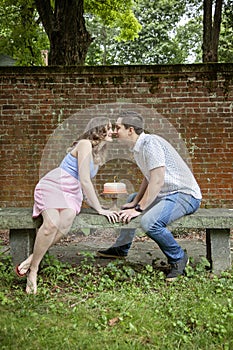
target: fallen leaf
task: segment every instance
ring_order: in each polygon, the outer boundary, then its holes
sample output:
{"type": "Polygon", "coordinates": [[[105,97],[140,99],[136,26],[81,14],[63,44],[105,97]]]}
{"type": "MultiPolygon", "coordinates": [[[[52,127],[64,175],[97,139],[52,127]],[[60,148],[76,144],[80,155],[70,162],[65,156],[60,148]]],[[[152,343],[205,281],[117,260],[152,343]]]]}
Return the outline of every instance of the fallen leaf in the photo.
{"type": "Polygon", "coordinates": [[[116,325],[120,320],[119,317],[114,317],[116,318],[113,318],[108,321],[108,325],[112,327],[116,325]]]}

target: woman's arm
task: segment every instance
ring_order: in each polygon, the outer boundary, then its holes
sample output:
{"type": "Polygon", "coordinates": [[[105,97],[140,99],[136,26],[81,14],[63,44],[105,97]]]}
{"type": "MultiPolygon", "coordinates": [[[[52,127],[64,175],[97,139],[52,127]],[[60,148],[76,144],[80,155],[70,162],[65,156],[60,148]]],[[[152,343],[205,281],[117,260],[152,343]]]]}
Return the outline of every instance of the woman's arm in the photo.
{"type": "Polygon", "coordinates": [[[102,209],[96,194],[90,175],[90,166],[92,159],[92,146],[90,141],[88,140],[81,140],[75,148],[72,153],[75,152],[75,155],[78,159],[78,168],[80,181],[82,189],[84,193],[87,198],[90,205],[92,207],[99,213],[102,209]]]}
{"type": "Polygon", "coordinates": [[[93,161],[92,156],[92,146],[90,140],[80,140],[78,144],[72,152],[72,155],[75,155],[78,159],[78,164],[79,176],[81,185],[83,192],[87,198],[89,205],[96,210],[99,214],[107,216],[110,221],[116,222],[119,216],[114,212],[102,208],[95,191],[90,175],[90,163],[93,161]]]}

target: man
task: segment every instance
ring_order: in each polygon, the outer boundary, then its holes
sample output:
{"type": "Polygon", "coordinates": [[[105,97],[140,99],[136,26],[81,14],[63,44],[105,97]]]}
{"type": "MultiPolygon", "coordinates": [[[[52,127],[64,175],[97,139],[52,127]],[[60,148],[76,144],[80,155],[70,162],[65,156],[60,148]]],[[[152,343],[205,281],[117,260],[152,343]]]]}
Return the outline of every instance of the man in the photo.
{"type": "MultiPolygon", "coordinates": [[[[131,201],[123,206],[119,214],[119,219],[125,223],[138,216],[141,215],[141,225],[147,235],[155,241],[166,256],[171,269],[167,276],[167,281],[171,281],[184,274],[188,259],[187,255],[176,241],[171,232],[165,227],[175,220],[185,215],[193,213],[199,208],[201,200],[201,191],[190,169],[171,144],[161,137],[156,135],[144,134],[144,124],[142,116],[135,112],[127,111],[121,113],[116,123],[116,135],[119,141],[125,142],[129,142],[133,148],[134,158],[144,177],[138,193],[131,197],[131,201]]],[[[98,251],[97,255],[103,257],[111,257],[116,258],[127,256],[130,247],[136,230],[122,229],[119,237],[114,245],[106,250],[98,251]]]]}

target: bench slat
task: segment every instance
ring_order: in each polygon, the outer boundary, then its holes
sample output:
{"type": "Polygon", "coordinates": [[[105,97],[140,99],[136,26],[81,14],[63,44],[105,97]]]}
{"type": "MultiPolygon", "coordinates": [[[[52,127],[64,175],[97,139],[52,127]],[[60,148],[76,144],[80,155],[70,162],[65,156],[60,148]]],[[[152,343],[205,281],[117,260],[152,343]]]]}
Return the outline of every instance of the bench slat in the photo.
{"type": "MultiPolygon", "coordinates": [[[[170,225],[171,228],[213,228],[217,229],[226,228],[233,229],[233,209],[214,208],[208,209],[201,208],[196,213],[182,217],[183,218],[177,220],[170,225]]],[[[32,208],[4,208],[0,210],[0,229],[27,229],[38,228],[42,222],[41,218],[32,219],[32,208]]],[[[140,227],[140,217],[132,220],[129,224],[125,225],[121,223],[113,224],[109,223],[106,217],[99,215],[92,209],[82,209],[81,213],[75,218],[71,231],[84,228],[118,228],[123,227],[131,228],[140,227]]]]}

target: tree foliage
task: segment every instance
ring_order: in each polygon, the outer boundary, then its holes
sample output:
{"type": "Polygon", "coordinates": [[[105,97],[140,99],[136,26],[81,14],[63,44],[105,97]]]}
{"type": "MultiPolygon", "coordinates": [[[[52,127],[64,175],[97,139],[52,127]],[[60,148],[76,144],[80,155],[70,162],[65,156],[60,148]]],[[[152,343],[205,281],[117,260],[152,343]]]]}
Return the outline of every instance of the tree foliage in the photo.
{"type": "Polygon", "coordinates": [[[233,62],[233,39],[232,41],[233,35],[233,0],[230,0],[224,3],[222,18],[221,29],[219,41],[218,52],[218,61],[221,62],[233,62]]]}
{"type": "Polygon", "coordinates": [[[104,0],[106,1],[91,0],[69,0],[69,2],[62,0],[1,0],[4,4],[0,10],[0,34],[1,40],[0,49],[2,53],[8,54],[17,59],[18,64],[23,65],[41,65],[43,61],[41,57],[41,50],[49,49],[50,53],[50,64],[75,65],[84,63],[87,51],[90,44],[93,39],[91,34],[86,30],[84,12],[84,5],[87,15],[93,15],[110,27],[119,27],[119,40],[132,40],[137,34],[141,27],[134,15],[131,9],[133,0],[125,2],[124,0],[104,0]]]}
{"type": "Polygon", "coordinates": [[[92,64],[136,64],[159,63],[173,63],[175,56],[177,60],[183,60],[183,55],[179,48],[179,43],[172,39],[171,33],[175,24],[179,21],[184,13],[185,7],[185,3],[177,0],[161,0],[157,1],[149,0],[139,0],[134,7],[135,16],[138,20],[142,27],[137,38],[131,41],[125,42],[118,41],[118,34],[116,30],[109,28],[103,23],[99,22],[96,18],[90,18],[88,24],[91,31],[91,27],[96,34],[96,39],[92,44],[88,53],[87,63],[92,64]]]}
{"type": "Polygon", "coordinates": [[[233,62],[233,44],[232,40],[233,24],[233,0],[205,0],[201,2],[197,0],[128,0],[69,0],[69,2],[62,0],[1,0],[2,5],[0,9],[0,52],[7,54],[16,59],[18,65],[43,65],[41,50],[48,50],[50,54],[50,64],[68,65],[87,64],[91,65],[114,64],[164,64],[196,62],[206,61],[233,62]],[[215,51],[215,58],[211,55],[215,51]],[[206,13],[203,8],[208,9],[206,13]]]}
{"type": "MultiPolygon", "coordinates": [[[[203,2],[195,0],[188,0],[183,2],[172,0],[171,1],[163,0],[154,1],[148,0],[139,0],[134,10],[135,16],[142,25],[142,29],[138,37],[133,41],[124,43],[116,41],[117,32],[114,30],[105,26],[95,18],[89,18],[87,22],[90,30],[95,34],[96,38],[90,46],[86,61],[90,65],[103,64],[164,64],[202,62],[203,52],[203,2]]],[[[218,47],[219,51],[218,60],[221,62],[233,62],[232,56],[233,52],[232,33],[233,28],[232,15],[233,11],[232,6],[232,0],[225,0],[222,12],[222,21],[218,47]]]]}
{"type": "Polygon", "coordinates": [[[41,53],[41,50],[46,50],[49,48],[49,44],[47,36],[44,31],[43,27],[41,26],[37,12],[33,0],[1,0],[2,4],[0,8],[0,52],[11,56],[16,59],[18,65],[42,65],[43,61],[41,53]]]}
{"type": "Polygon", "coordinates": [[[141,30],[141,26],[135,16],[133,11],[134,7],[134,1],[132,0],[125,1],[119,0],[107,0],[103,1],[91,0],[85,0],[85,13],[91,15],[96,18],[105,26],[109,28],[115,28],[118,32],[117,40],[122,41],[134,40],[138,36],[138,32],[141,30]]]}

